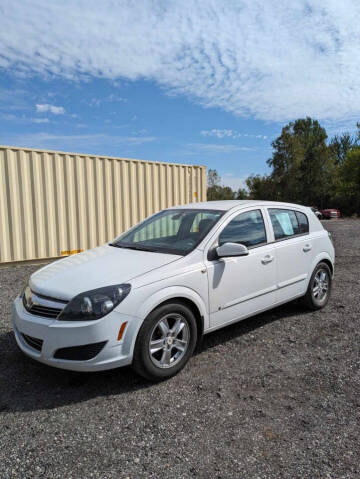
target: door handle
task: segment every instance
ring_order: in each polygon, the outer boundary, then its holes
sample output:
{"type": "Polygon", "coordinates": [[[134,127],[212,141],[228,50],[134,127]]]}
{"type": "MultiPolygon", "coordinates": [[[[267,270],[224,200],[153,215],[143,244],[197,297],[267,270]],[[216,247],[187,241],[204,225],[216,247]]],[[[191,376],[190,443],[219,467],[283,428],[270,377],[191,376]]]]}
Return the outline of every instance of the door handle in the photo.
{"type": "Polygon", "coordinates": [[[312,245],[308,244],[307,244],[303,247],[303,251],[306,252],[310,251],[312,249],[312,245]]]}
{"type": "Polygon", "coordinates": [[[261,260],[262,264],[266,265],[266,264],[270,263],[274,260],[274,256],[273,256],[269,254],[270,255],[267,255],[261,260]]]}

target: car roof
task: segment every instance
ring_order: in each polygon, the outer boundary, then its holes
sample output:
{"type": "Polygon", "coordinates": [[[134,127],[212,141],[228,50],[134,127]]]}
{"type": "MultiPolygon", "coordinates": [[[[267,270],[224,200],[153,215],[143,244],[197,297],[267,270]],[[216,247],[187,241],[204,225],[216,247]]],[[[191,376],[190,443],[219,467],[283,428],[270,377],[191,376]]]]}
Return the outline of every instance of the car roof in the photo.
{"type": "Polygon", "coordinates": [[[213,201],[199,202],[176,206],[168,209],[201,209],[218,210],[227,211],[236,207],[259,206],[286,207],[307,208],[301,205],[290,203],[270,201],[252,200],[223,200],[219,201],[213,201]]]}

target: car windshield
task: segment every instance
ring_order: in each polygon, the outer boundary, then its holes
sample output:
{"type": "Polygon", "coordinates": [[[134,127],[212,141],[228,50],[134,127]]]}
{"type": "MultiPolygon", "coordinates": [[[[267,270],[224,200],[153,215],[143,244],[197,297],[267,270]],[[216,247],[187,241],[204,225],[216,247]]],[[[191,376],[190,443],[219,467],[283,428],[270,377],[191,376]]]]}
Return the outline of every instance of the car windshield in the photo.
{"type": "Polygon", "coordinates": [[[181,255],[185,255],[192,251],[202,240],[224,213],[224,211],[216,210],[194,209],[171,209],[164,210],[152,216],[129,231],[124,233],[110,244],[115,247],[181,255]]]}

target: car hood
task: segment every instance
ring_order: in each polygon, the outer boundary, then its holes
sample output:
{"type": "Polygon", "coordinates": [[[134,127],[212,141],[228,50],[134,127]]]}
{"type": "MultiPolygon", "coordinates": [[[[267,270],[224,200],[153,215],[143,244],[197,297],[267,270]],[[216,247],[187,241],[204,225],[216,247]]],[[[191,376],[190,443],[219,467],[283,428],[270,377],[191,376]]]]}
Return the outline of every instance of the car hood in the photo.
{"type": "Polygon", "coordinates": [[[129,282],[136,277],[181,258],[181,256],[119,248],[104,245],[54,262],[35,272],[30,279],[30,288],[40,294],[55,298],[68,300],[80,293],[101,287],[129,282]]]}

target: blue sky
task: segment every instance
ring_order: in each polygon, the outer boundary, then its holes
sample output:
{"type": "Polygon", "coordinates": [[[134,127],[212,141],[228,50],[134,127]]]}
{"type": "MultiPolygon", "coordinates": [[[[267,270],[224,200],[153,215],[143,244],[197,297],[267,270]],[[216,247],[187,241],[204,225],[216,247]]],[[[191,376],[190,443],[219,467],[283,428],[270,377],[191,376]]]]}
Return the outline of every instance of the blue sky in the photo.
{"type": "Polygon", "coordinates": [[[310,115],[320,120],[330,134],[355,127],[360,107],[360,76],[358,56],[360,32],[358,24],[360,5],[352,0],[340,2],[325,0],[315,6],[305,1],[294,2],[257,0],[147,1],[105,0],[101,3],[90,0],[47,2],[43,0],[0,0],[2,23],[0,35],[0,140],[2,144],[174,162],[201,164],[217,169],[226,184],[238,189],[249,174],[267,172],[266,160],[271,156],[271,141],[280,133],[282,125],[295,118],[310,115]]]}

